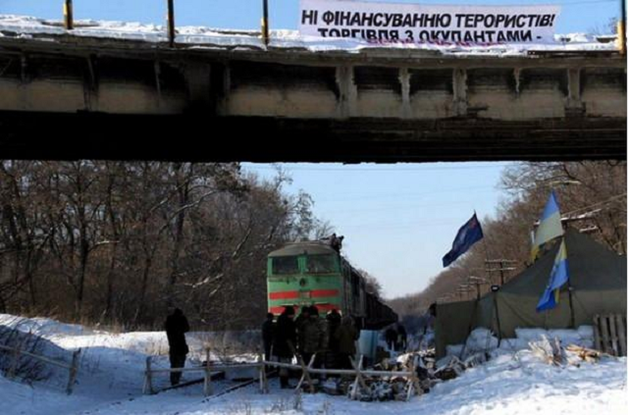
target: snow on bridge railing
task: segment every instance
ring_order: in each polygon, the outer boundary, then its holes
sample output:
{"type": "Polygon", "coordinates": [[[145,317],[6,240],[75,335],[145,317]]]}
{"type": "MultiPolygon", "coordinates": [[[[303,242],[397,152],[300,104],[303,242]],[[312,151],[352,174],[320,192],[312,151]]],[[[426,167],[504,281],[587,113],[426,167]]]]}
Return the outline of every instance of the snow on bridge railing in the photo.
{"type": "MultiPolygon", "coordinates": [[[[167,25],[168,41],[170,48],[175,46],[176,31],[175,22],[175,13],[174,0],[167,0],[167,25]]],[[[265,46],[268,46],[269,38],[268,0],[262,0],[261,36],[265,46]]],[[[73,5],[73,0],[64,0],[63,13],[64,28],[67,30],[74,30],[73,5]]]]}

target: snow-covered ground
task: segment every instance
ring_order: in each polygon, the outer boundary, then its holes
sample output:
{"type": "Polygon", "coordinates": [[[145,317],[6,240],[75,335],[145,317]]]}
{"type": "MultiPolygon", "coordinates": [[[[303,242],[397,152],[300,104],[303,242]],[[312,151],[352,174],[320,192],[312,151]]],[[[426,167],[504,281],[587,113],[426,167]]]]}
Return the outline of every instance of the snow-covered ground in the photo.
{"type": "MultiPolygon", "coordinates": [[[[298,49],[316,52],[344,51],[358,53],[376,48],[385,48],[435,51],[445,54],[488,55],[510,56],[524,55],[529,51],[609,51],[618,49],[613,41],[600,42],[595,36],[582,33],[555,35],[554,42],[544,43],[500,44],[467,44],[446,42],[432,43],[423,42],[407,43],[374,43],[358,39],[328,38],[301,36],[297,30],[272,30],[270,34],[272,48],[289,50],[298,49]]],[[[51,21],[34,17],[14,15],[0,15],[0,36],[14,37],[26,39],[35,37],[42,41],[51,41],[53,36],[68,35],[82,37],[121,39],[150,42],[167,42],[165,26],[130,22],[85,20],[75,21],[75,29],[67,32],[59,21],[51,21]]],[[[233,31],[194,26],[182,26],[177,28],[176,43],[192,48],[234,48],[265,49],[258,31],[233,31]]]]}
{"type": "MultiPolygon", "coordinates": [[[[57,348],[65,349],[68,355],[77,347],[83,348],[78,383],[72,396],[64,393],[65,372],[57,370],[51,379],[30,385],[5,379],[0,375],[0,414],[5,415],[30,414],[98,414],[102,415],[169,414],[190,415],[213,414],[418,414],[553,414],[624,414],[628,405],[626,385],[626,358],[606,358],[595,364],[582,363],[580,367],[568,366],[564,368],[548,365],[526,349],[511,354],[503,351],[488,363],[468,370],[456,379],[437,384],[430,393],[414,397],[410,402],[354,402],[343,396],[314,395],[304,394],[299,398],[290,390],[280,390],[277,383],[271,382],[270,394],[260,394],[255,384],[221,396],[204,398],[201,384],[150,396],[142,396],[143,372],[146,356],[161,354],[155,360],[157,366],[167,366],[165,335],[160,332],[138,332],[119,334],[89,330],[77,325],[68,325],[45,319],[27,319],[18,329],[41,336],[57,348]]],[[[202,333],[194,333],[188,337],[193,350],[201,350],[205,338],[202,333]]],[[[16,324],[14,316],[0,315],[0,325],[16,324]]],[[[226,380],[215,383],[215,393],[234,384],[226,380]]],[[[166,375],[160,375],[155,381],[158,387],[167,385],[166,375]]],[[[185,374],[183,378],[196,378],[194,374],[185,374]]]]}

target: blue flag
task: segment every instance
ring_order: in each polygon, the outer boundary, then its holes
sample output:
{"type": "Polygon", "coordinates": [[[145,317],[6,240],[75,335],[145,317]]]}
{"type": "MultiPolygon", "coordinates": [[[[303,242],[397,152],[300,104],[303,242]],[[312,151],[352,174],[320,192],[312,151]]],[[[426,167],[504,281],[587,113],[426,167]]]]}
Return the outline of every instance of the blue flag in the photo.
{"type": "Polygon", "coordinates": [[[477,218],[475,212],[471,219],[460,228],[452,245],[452,249],[443,257],[443,266],[446,267],[467,251],[473,244],[483,238],[483,234],[481,226],[477,218]]]}
{"type": "Polygon", "coordinates": [[[537,312],[554,308],[557,304],[559,300],[559,295],[560,289],[564,284],[568,282],[569,276],[567,258],[567,252],[564,240],[564,238],[556,255],[553,267],[551,271],[548,284],[536,308],[537,312]]]}

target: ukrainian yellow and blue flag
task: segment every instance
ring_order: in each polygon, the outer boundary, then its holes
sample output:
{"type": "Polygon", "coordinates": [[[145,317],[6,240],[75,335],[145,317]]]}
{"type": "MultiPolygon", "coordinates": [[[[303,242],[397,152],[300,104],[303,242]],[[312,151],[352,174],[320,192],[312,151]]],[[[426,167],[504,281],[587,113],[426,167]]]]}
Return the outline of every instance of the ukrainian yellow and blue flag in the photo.
{"type": "Polygon", "coordinates": [[[552,191],[542,214],[539,225],[536,231],[533,243],[531,255],[532,262],[536,259],[540,250],[541,246],[551,240],[564,234],[564,233],[561,221],[561,217],[555,193],[552,191]]]}
{"type": "Polygon", "coordinates": [[[536,308],[537,312],[548,310],[554,308],[559,301],[559,295],[560,289],[569,279],[569,275],[567,259],[567,252],[565,242],[563,238],[555,259],[553,267],[550,275],[548,284],[536,308]]]}

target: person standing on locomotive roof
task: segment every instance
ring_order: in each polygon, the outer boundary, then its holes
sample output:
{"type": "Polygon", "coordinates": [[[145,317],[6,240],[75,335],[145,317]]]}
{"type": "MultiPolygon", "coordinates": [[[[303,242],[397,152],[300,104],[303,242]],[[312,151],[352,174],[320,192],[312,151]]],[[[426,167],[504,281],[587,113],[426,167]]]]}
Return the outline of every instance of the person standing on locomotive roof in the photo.
{"type": "MultiPolygon", "coordinates": [[[[296,328],[294,320],[294,308],[291,306],[287,306],[277,320],[276,332],[273,347],[273,353],[281,363],[291,363],[294,353],[294,346],[296,342],[296,328]]],[[[279,372],[281,389],[289,387],[289,373],[287,368],[280,368],[279,372]]]]}
{"type": "MultiPolygon", "coordinates": [[[[169,345],[169,355],[171,366],[171,368],[183,368],[185,364],[186,356],[189,352],[189,348],[186,342],[185,333],[189,331],[190,329],[188,321],[181,309],[175,307],[173,314],[169,315],[166,320],[164,325],[169,345]]],[[[179,383],[182,373],[180,372],[171,372],[170,377],[171,383],[173,386],[179,383]]]]}

